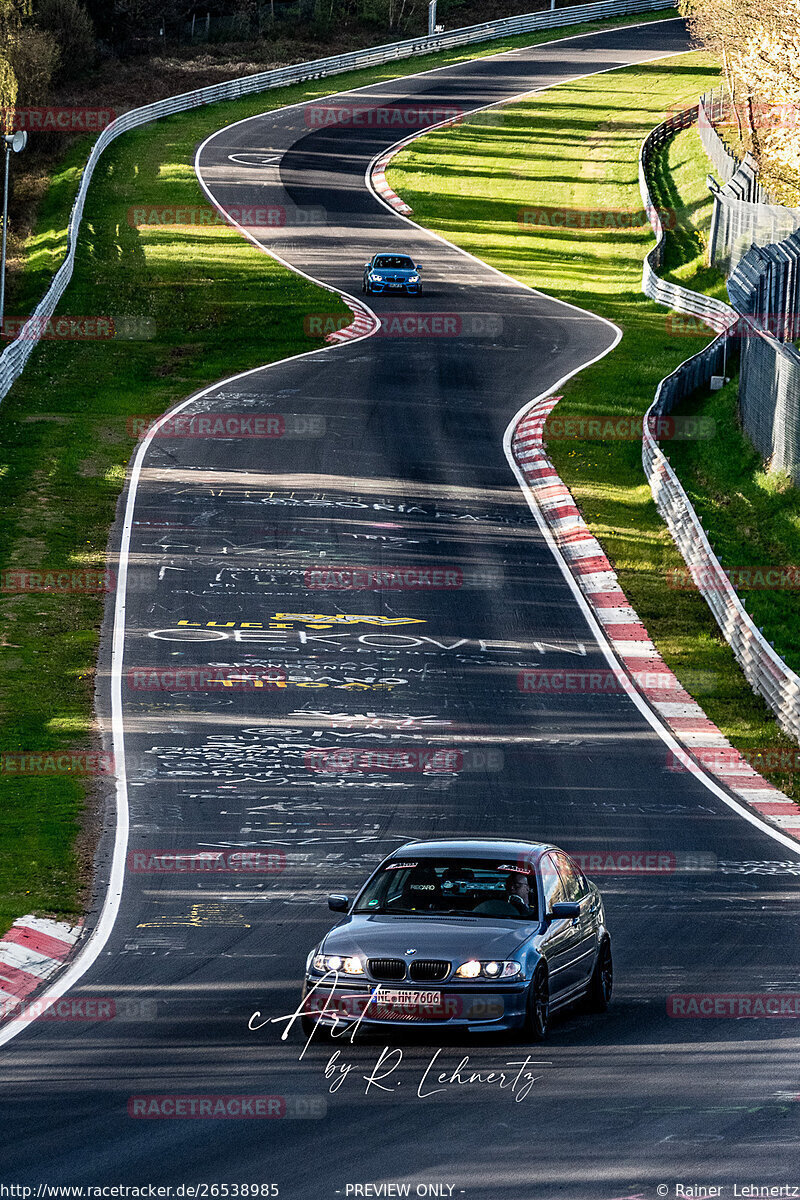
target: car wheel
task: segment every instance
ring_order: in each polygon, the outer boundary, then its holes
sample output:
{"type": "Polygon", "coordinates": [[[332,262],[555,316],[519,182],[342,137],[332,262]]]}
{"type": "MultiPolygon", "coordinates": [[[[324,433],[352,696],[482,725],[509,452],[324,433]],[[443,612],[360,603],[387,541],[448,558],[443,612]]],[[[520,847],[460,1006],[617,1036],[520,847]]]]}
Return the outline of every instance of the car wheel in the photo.
{"type": "Polygon", "coordinates": [[[613,964],[610,940],[606,937],[601,944],[598,955],[587,992],[587,1006],[589,1011],[597,1013],[605,1012],[610,1002],[613,988],[613,964]]]}
{"type": "Polygon", "coordinates": [[[315,1031],[317,1027],[317,1023],[311,1016],[303,1015],[300,1020],[301,1031],[306,1039],[310,1037],[315,1031]]]}
{"type": "Polygon", "coordinates": [[[534,1041],[541,1041],[545,1040],[549,1032],[551,1018],[550,1013],[549,981],[546,969],[540,965],[535,973],[527,994],[525,1033],[534,1041]]]}

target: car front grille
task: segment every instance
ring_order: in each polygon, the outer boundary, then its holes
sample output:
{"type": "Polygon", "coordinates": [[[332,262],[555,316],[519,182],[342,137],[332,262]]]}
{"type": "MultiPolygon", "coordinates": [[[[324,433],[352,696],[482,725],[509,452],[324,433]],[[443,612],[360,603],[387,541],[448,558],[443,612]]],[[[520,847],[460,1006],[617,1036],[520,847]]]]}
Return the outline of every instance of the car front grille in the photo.
{"type": "Polygon", "coordinates": [[[420,982],[426,982],[441,981],[447,978],[450,972],[451,966],[450,962],[441,960],[415,960],[410,964],[409,971],[411,979],[420,982]]]}
{"type": "Polygon", "coordinates": [[[400,959],[389,959],[377,958],[368,960],[368,966],[370,974],[374,979],[381,981],[396,981],[405,979],[405,962],[400,959]]]}

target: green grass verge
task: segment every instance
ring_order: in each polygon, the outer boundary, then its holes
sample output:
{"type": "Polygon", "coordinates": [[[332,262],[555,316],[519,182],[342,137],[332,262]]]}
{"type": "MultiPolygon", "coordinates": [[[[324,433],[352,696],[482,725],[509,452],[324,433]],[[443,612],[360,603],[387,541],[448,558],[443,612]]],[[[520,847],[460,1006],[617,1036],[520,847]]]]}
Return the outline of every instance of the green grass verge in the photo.
{"type": "MultiPolygon", "coordinates": [[[[130,416],[158,414],[204,383],[320,345],[303,334],[303,316],[313,311],[346,311],[334,297],[284,270],[227,227],[186,230],[130,227],[126,211],[136,203],[189,206],[204,202],[192,169],[195,146],[212,131],[249,115],[356,86],[591,30],[665,18],[659,13],[517,37],[293,86],[166,119],[117,140],[103,156],[90,189],[74,278],[59,311],[75,315],[102,314],[150,323],[152,335],[142,340],[42,344],[0,409],[0,570],[102,569],[109,529],[134,443],[125,423],[130,416]]],[[[0,594],[0,754],[84,751],[94,746],[92,699],[102,601],[94,595],[0,594]]],[[[83,832],[87,780],[78,776],[25,777],[0,769],[0,932],[26,911],[74,916],[82,909],[92,832],[83,832]]],[[[8,299],[7,315],[30,313],[40,299],[65,253],[67,219],[92,140],[74,142],[53,178],[26,249],[25,267],[8,299]]]]}
{"type": "MultiPolygon", "coordinates": [[[[389,174],[390,185],[412,205],[416,219],[510,275],[610,319],[623,328],[624,338],[612,353],[568,383],[552,418],[589,418],[604,414],[642,418],[660,380],[709,339],[685,336],[664,309],[644,299],[641,290],[642,259],[653,243],[650,228],[560,229],[547,224],[519,225],[519,210],[546,206],[574,210],[631,211],[640,207],[637,177],[639,144],[669,109],[688,106],[718,78],[718,64],[708,55],[692,53],[556,87],[527,102],[490,111],[461,126],[427,135],[395,159],[389,174]]],[[[700,594],[670,589],[666,580],[684,564],[656,509],[642,471],[640,442],[578,439],[548,441],[553,460],[619,574],[620,581],[666,661],[735,745],[741,748],[790,746],[765,704],[752,693],[700,594]]],[[[676,228],[669,238],[666,273],[680,283],[724,297],[724,280],[703,265],[704,235],[710,215],[710,200],[704,183],[708,168],[695,130],[689,130],[667,143],[654,167],[660,204],[676,209],[676,228]]],[[[800,797],[791,776],[770,777],[800,797]]],[[[680,452],[703,454],[709,443],[697,444],[680,452]]],[[[711,453],[724,454],[721,440],[711,453]]]]}

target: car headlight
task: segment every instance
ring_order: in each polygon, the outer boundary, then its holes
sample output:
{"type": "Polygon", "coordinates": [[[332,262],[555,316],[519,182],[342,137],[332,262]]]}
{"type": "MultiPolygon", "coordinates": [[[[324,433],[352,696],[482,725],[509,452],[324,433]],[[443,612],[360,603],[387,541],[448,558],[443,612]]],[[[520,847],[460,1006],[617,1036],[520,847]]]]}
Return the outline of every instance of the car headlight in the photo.
{"type": "Polygon", "coordinates": [[[378,282],[382,282],[382,276],[375,272],[370,272],[369,277],[371,281],[378,282]]]}
{"type": "Polygon", "coordinates": [[[336,955],[317,954],[314,958],[313,963],[314,969],[320,971],[332,971],[339,972],[349,975],[361,975],[365,973],[361,960],[355,956],[344,957],[336,955]]]}
{"type": "Polygon", "coordinates": [[[415,283],[419,282],[419,278],[420,278],[418,274],[417,274],[410,276],[408,281],[411,283],[415,283]]]}
{"type": "Polygon", "coordinates": [[[481,961],[475,960],[470,960],[457,967],[455,974],[461,978],[476,978],[507,979],[517,977],[521,972],[521,965],[516,961],[496,960],[481,961]]]}

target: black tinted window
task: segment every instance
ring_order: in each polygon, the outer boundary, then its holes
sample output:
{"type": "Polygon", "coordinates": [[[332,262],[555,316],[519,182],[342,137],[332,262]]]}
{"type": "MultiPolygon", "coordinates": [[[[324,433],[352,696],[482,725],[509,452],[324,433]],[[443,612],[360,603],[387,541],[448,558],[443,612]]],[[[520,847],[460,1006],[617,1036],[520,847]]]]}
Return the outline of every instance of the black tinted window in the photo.
{"type": "Polygon", "coordinates": [[[567,901],[580,901],[587,893],[587,886],[585,878],[579,868],[564,853],[560,853],[555,856],[557,862],[559,873],[563,882],[567,901]]]}
{"type": "Polygon", "coordinates": [[[553,904],[563,902],[567,899],[565,887],[557,868],[553,856],[547,853],[541,861],[541,870],[546,910],[550,910],[553,904]]]}
{"type": "Polygon", "coordinates": [[[389,861],[368,884],[354,907],[360,913],[434,915],[439,914],[536,920],[537,902],[535,879],[524,864],[502,860],[412,858],[389,861]]]}
{"type": "Polygon", "coordinates": [[[391,269],[412,269],[414,264],[409,257],[400,255],[391,256],[387,255],[381,255],[376,258],[374,265],[376,268],[391,269]]]}

